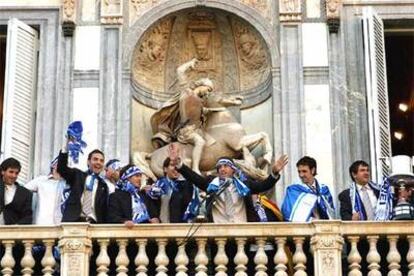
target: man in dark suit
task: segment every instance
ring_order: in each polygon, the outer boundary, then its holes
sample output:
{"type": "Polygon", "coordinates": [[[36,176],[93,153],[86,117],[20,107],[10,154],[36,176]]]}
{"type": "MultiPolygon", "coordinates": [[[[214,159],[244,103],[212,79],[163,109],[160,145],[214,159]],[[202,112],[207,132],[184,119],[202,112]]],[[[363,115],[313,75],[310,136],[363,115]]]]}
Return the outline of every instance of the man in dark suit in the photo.
{"type": "Polygon", "coordinates": [[[121,181],[114,193],[110,194],[109,199],[108,218],[108,222],[113,223],[124,223],[129,229],[138,223],[159,223],[158,214],[154,200],[149,197],[145,191],[141,190],[141,185],[142,171],[137,167],[133,165],[127,165],[121,169],[120,176],[121,181]]]}
{"type": "Polygon", "coordinates": [[[0,166],[1,171],[0,188],[0,225],[23,224],[32,224],[32,193],[25,188],[19,185],[16,181],[21,169],[21,165],[19,161],[13,158],[8,158],[3,161],[0,166]]]}
{"type": "Polygon", "coordinates": [[[343,191],[338,196],[340,204],[340,215],[342,220],[375,220],[375,211],[378,195],[379,197],[379,190],[370,180],[370,175],[369,166],[365,161],[357,160],[349,168],[350,175],[353,182],[350,188],[343,191]]]}
{"type": "Polygon", "coordinates": [[[76,168],[72,168],[68,167],[68,159],[67,146],[59,153],[57,170],[60,175],[66,180],[67,184],[71,187],[69,196],[64,201],[62,208],[62,222],[82,222],[101,223],[105,222],[105,218],[107,210],[108,192],[108,188],[104,180],[100,175],[102,173],[104,165],[104,156],[103,152],[97,149],[90,152],[87,159],[88,169],[86,172],[80,170],[76,168]]]}
{"type": "Polygon", "coordinates": [[[163,165],[164,177],[159,178],[155,184],[151,188],[149,195],[156,201],[158,206],[159,216],[161,223],[180,223],[187,222],[195,217],[198,214],[191,213],[192,209],[190,205],[191,201],[194,200],[198,202],[198,193],[194,193],[195,191],[192,184],[183,178],[177,170],[175,166],[168,157],[164,160],[163,165]]]}

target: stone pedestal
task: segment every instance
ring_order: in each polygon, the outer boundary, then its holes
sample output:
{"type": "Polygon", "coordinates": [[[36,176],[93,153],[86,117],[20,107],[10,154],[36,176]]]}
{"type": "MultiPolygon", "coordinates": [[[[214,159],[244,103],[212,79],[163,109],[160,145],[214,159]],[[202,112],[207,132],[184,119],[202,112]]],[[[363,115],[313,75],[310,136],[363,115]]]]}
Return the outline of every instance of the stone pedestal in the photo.
{"type": "Polygon", "coordinates": [[[341,253],[344,241],[341,235],[340,230],[340,221],[336,222],[328,221],[314,221],[313,224],[315,228],[315,235],[311,239],[311,247],[314,253],[314,269],[315,276],[322,276],[331,275],[342,276],[341,257],[341,253]]]}
{"type": "Polygon", "coordinates": [[[75,223],[65,224],[65,223],[61,225],[63,229],[63,234],[60,239],[58,244],[60,249],[61,255],[61,271],[63,276],[89,276],[89,262],[91,251],[92,246],[92,242],[88,234],[88,223],[75,223]]]}

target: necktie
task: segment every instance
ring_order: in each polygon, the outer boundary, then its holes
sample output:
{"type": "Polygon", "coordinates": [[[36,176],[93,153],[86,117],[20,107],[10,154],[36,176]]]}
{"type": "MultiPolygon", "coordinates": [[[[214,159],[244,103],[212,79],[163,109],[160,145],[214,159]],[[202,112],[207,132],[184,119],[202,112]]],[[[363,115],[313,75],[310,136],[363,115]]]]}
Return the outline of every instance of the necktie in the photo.
{"type": "Polygon", "coordinates": [[[361,197],[365,210],[367,216],[367,220],[374,220],[375,218],[375,213],[367,191],[367,187],[365,186],[364,185],[361,189],[361,197]]]}
{"type": "Polygon", "coordinates": [[[232,193],[233,193],[233,191],[232,187],[234,187],[235,186],[231,185],[224,189],[224,203],[226,207],[226,212],[228,217],[230,218],[229,221],[233,221],[234,219],[235,211],[232,193]]]}

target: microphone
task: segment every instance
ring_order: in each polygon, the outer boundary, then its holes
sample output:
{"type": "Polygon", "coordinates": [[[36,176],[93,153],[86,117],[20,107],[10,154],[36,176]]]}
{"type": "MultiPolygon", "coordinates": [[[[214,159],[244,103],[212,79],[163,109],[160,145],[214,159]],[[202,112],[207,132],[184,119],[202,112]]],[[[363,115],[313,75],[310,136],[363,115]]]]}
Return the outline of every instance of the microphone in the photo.
{"type": "Polygon", "coordinates": [[[216,204],[216,200],[218,196],[223,193],[226,188],[230,186],[233,182],[232,178],[226,178],[223,183],[219,186],[219,188],[217,192],[212,192],[210,195],[210,197],[213,197],[212,202],[213,206],[214,205],[216,204]]]}

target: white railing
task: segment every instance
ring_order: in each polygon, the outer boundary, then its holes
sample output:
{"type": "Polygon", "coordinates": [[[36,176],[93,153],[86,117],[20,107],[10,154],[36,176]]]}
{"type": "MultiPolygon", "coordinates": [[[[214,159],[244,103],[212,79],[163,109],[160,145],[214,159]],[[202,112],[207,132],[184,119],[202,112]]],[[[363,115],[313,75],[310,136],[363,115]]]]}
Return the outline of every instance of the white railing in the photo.
{"type": "Polygon", "coordinates": [[[294,275],[314,275],[318,276],[343,275],[361,275],[361,263],[367,261],[366,269],[370,276],[380,275],[385,269],[389,275],[414,275],[414,222],[389,222],[383,223],[367,222],[315,221],[311,223],[259,223],[237,224],[157,224],[138,225],[130,230],[121,225],[91,225],[83,223],[74,223],[53,227],[29,226],[5,226],[0,228],[0,239],[3,246],[1,263],[2,275],[39,275],[37,274],[52,275],[58,264],[52,253],[53,246],[58,245],[61,254],[60,267],[61,275],[153,275],[258,275],[273,275],[280,276],[289,275],[288,267],[292,264],[294,275]],[[32,247],[36,244],[43,244],[46,252],[39,256],[33,254],[32,247]],[[364,257],[356,245],[361,242],[367,243],[367,251],[364,257]],[[349,246],[345,257],[343,248],[345,240],[349,246]],[[255,244],[256,249],[253,253],[248,250],[250,244],[255,244]],[[274,246],[275,250],[267,251],[269,243],[274,246]],[[19,247],[21,258],[14,258],[20,253],[13,254],[19,247]],[[376,246],[379,240],[387,246],[376,246]],[[342,260],[347,256],[347,264],[342,265],[342,260]],[[386,267],[380,267],[386,258],[386,267]],[[387,252],[381,251],[387,247],[387,252]]]}

